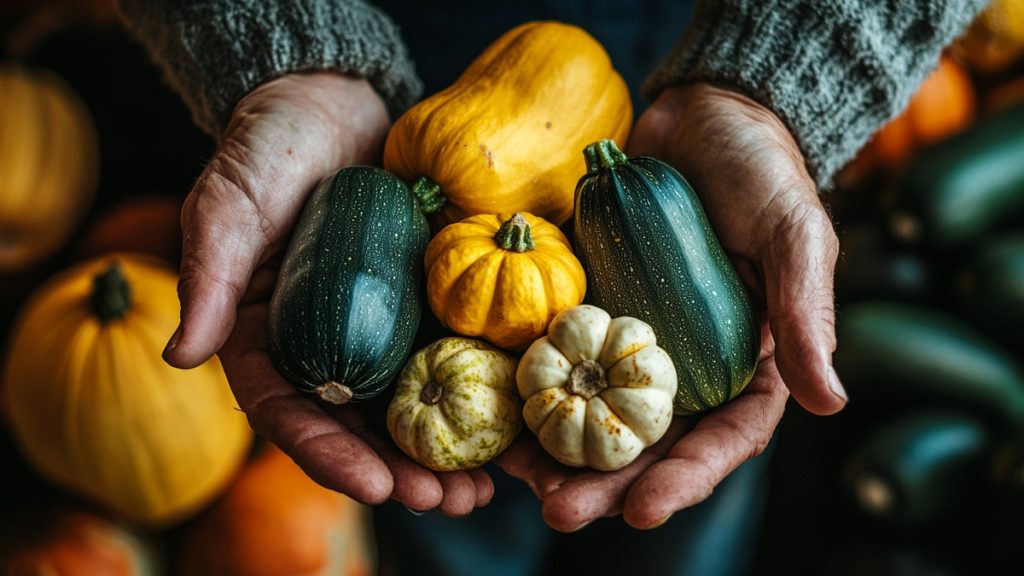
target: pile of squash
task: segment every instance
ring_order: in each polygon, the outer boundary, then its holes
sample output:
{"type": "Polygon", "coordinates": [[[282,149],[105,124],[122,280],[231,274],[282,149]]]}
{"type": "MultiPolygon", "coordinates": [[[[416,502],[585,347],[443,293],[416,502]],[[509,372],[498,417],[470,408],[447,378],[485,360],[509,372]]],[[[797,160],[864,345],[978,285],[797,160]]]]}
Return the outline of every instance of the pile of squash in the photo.
{"type": "MultiPolygon", "coordinates": [[[[657,160],[622,153],[633,119],[628,90],[601,46],[580,28],[554,22],[531,22],[508,31],[485,50],[452,86],[418,103],[396,121],[386,141],[382,167],[349,166],[321,182],[308,198],[282,264],[267,325],[269,354],[284,378],[324,402],[371,410],[388,401],[379,416],[402,451],[433,471],[469,469],[495,459],[526,428],[551,456],[567,466],[619,470],[664,435],[673,416],[703,413],[736,397],[753,376],[760,344],[757,314],[684,176],[657,160]]],[[[0,567],[20,573],[149,574],[169,564],[182,574],[372,574],[374,553],[364,507],[311,481],[284,453],[254,440],[216,359],[190,372],[164,365],[159,352],[178,319],[174,266],[181,253],[176,201],[126,203],[81,231],[97,192],[98,130],[83,103],[61,79],[40,70],[4,65],[0,72],[0,291],[28,292],[6,337],[0,380],[4,435],[33,484],[45,485],[47,513],[30,498],[0,524],[0,567]],[[71,261],[53,276],[40,265],[63,249],[71,261]],[[124,234],[148,240],[125,245],[124,234]]],[[[851,210],[834,196],[844,253],[836,273],[839,302],[837,368],[859,405],[876,409],[863,434],[851,434],[841,482],[850,505],[863,517],[914,530],[957,513],[984,494],[994,497],[990,518],[1004,527],[1024,510],[1024,377],[1019,366],[1024,205],[1024,108],[1013,102],[1023,78],[1020,31],[989,15],[943,61],[905,113],[883,130],[840,181],[882,219],[851,210]]],[[[1012,13],[1020,4],[996,0],[990,10],[1012,13]]]]}
{"type": "Polygon", "coordinates": [[[608,471],[620,469],[664,435],[674,414],[694,414],[716,407],[739,394],[752,377],[759,350],[759,325],[751,300],[715,237],[693,189],[673,167],[649,157],[628,158],[621,150],[633,120],[629,92],[600,44],[577,26],[544,21],[526,23],[506,32],[473,61],[453,85],[415,105],[395,121],[385,143],[382,167],[347,167],[321,182],[307,201],[284,257],[268,314],[268,351],[277,369],[296,387],[332,404],[360,403],[383,394],[397,380],[385,419],[395,443],[418,463],[437,471],[479,467],[507,449],[525,424],[554,458],[567,465],[608,471]],[[428,308],[448,333],[414,352],[422,310],[428,308]]]}
{"type": "MultiPolygon", "coordinates": [[[[525,426],[558,462],[601,470],[619,470],[665,433],[674,414],[697,414],[736,397],[752,376],[759,346],[757,318],[749,298],[715,238],[693,190],[672,167],[650,158],[628,158],[621,150],[633,121],[629,91],[601,45],[580,28],[556,22],[530,22],[509,31],[480,54],[453,86],[419,103],[396,121],[384,147],[383,167],[350,166],[325,179],[310,195],[282,263],[268,321],[268,352],[282,376],[324,402],[372,410],[374,397],[391,398],[380,414],[398,447],[434,471],[479,467],[505,450],[525,426]]],[[[1,526],[0,566],[23,572],[149,574],[168,566],[184,574],[368,574],[375,566],[367,509],[312,482],[286,455],[254,439],[216,358],[193,370],[177,371],[161,361],[162,346],[180,316],[174,268],[180,255],[179,202],[158,196],[122,202],[98,215],[94,212],[101,127],[94,125],[88,109],[57,76],[23,66],[1,70],[0,178],[9,192],[0,197],[0,271],[23,291],[5,337],[0,377],[4,437],[49,509],[32,532],[1,526]]],[[[34,498],[13,505],[12,519],[29,517],[43,506],[34,498]]]]}

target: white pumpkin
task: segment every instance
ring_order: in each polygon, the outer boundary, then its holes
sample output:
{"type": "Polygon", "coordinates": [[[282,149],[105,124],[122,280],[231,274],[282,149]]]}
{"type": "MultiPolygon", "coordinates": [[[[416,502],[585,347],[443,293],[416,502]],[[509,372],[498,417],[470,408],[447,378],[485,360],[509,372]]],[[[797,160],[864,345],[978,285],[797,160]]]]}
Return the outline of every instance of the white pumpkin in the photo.
{"type": "Polygon", "coordinates": [[[424,466],[437,471],[463,470],[478,467],[499,454],[511,444],[521,429],[521,402],[516,392],[515,376],[516,362],[512,357],[480,341],[465,338],[449,337],[437,341],[414,354],[406,363],[397,381],[395,393],[387,411],[387,427],[396,444],[409,456],[424,466]]]}
{"type": "Polygon", "coordinates": [[[580,305],[565,311],[554,318],[545,336],[535,341],[521,358],[516,377],[519,394],[525,401],[523,413],[528,428],[537,436],[542,447],[562,464],[606,471],[620,469],[634,460],[643,449],[660,439],[667,430],[673,416],[673,401],[677,385],[675,368],[669,355],[657,345],[653,329],[644,321],[624,316],[612,319],[605,310],[589,305],[580,305]]]}

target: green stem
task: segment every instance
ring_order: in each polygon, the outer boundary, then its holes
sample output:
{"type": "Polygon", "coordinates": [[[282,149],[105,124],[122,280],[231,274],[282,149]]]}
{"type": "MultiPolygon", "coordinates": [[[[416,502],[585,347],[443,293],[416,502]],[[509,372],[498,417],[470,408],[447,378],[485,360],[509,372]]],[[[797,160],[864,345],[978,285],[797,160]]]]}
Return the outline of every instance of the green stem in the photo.
{"type": "Polygon", "coordinates": [[[131,286],[124,277],[120,262],[114,260],[105,272],[95,275],[93,282],[93,288],[89,301],[91,310],[99,319],[103,323],[123,318],[132,305],[132,295],[131,286]]]}
{"type": "Polygon", "coordinates": [[[440,185],[432,181],[424,176],[420,176],[414,183],[412,187],[412,192],[420,207],[421,212],[428,215],[433,214],[440,211],[447,201],[441,189],[440,185]]]}
{"type": "Polygon", "coordinates": [[[587,145],[584,150],[588,173],[594,173],[602,169],[608,169],[628,161],[626,154],[621,151],[613,140],[609,139],[604,139],[587,145]]]}
{"type": "Polygon", "coordinates": [[[520,213],[516,213],[502,224],[494,237],[494,239],[498,246],[506,251],[519,252],[519,253],[534,249],[535,245],[532,235],[531,227],[524,216],[520,213]]]}

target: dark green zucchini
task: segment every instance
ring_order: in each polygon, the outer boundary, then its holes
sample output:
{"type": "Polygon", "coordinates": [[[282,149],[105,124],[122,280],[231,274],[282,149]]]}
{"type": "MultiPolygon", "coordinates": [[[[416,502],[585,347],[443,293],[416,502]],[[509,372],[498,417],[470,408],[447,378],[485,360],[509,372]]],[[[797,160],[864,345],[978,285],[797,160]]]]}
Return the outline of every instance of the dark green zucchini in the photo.
{"type": "Polygon", "coordinates": [[[852,450],[843,468],[845,490],[856,509],[865,516],[882,520],[894,526],[920,526],[933,522],[953,519],[968,507],[979,508],[985,505],[987,463],[991,450],[991,435],[982,419],[966,413],[938,411],[922,411],[902,414],[871,429],[852,450]]]}
{"type": "Polygon", "coordinates": [[[1012,357],[993,341],[958,318],[943,311],[910,304],[876,301],[858,303],[840,308],[837,320],[837,347],[833,360],[837,372],[849,391],[852,406],[931,405],[970,408],[985,414],[1010,430],[1024,425],[1024,375],[1012,357]]]}
{"type": "Polygon", "coordinates": [[[977,239],[995,227],[1024,214],[1024,103],[979,121],[969,129],[938,144],[920,151],[915,157],[901,182],[891,217],[890,228],[897,237],[910,242],[919,242],[936,247],[947,247],[977,239]]]}
{"type": "Polygon", "coordinates": [[[677,414],[699,413],[724,403],[739,394],[751,379],[757,362],[760,343],[759,323],[751,299],[717,239],[693,189],[675,169],[660,160],[648,157],[627,158],[610,139],[588,145],[585,150],[588,171],[577,184],[573,230],[578,255],[587,274],[589,300],[614,316],[633,316],[652,325],[660,345],[672,358],[679,378],[674,408],[677,414]]]}
{"type": "Polygon", "coordinates": [[[310,196],[300,216],[283,261],[270,305],[268,324],[268,352],[276,368],[295,386],[335,404],[371,399],[387,387],[405,362],[416,334],[421,312],[422,262],[428,238],[428,225],[409,190],[398,178],[379,168],[361,166],[345,168],[323,181],[310,196]]]}
{"type": "Polygon", "coordinates": [[[1024,324],[1024,232],[1018,231],[986,239],[966,259],[956,277],[956,295],[958,308],[964,316],[982,328],[989,334],[1007,343],[1016,343],[1022,350],[1021,328],[1024,324]]]}

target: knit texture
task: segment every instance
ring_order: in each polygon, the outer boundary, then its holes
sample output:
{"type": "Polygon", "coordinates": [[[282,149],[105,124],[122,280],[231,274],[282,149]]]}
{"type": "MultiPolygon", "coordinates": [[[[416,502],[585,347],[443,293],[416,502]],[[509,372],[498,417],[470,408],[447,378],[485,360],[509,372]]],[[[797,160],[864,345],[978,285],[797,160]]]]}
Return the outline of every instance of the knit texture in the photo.
{"type": "Polygon", "coordinates": [[[393,118],[417,100],[422,88],[396,27],[386,15],[361,0],[308,0],[298,1],[246,0],[121,0],[120,5],[126,24],[144,44],[165,72],[168,81],[181,95],[192,112],[196,123],[215,138],[219,138],[236,103],[253,88],[285,73],[298,71],[331,70],[366,78],[383,98],[393,118]]]}
{"type": "Polygon", "coordinates": [[[774,112],[786,123],[803,151],[810,174],[821,187],[828,187],[835,172],[865,144],[875,130],[905,107],[919,84],[937,65],[941,50],[958,35],[987,2],[980,0],[704,0],[695,7],[694,20],[669,58],[645,83],[644,94],[651,100],[667,85],[692,81],[712,81],[735,86],[774,112]]]}

